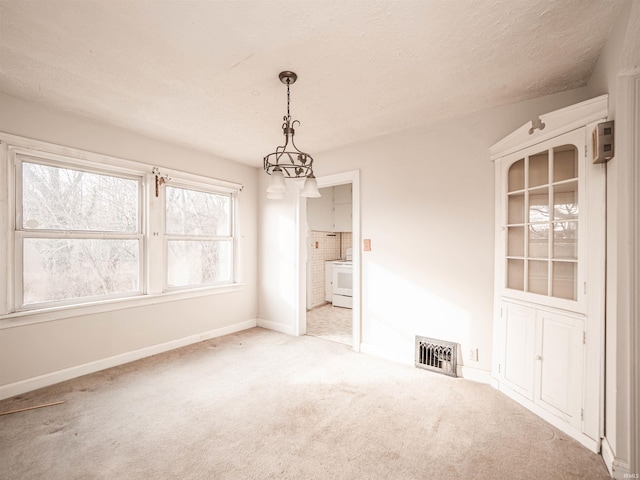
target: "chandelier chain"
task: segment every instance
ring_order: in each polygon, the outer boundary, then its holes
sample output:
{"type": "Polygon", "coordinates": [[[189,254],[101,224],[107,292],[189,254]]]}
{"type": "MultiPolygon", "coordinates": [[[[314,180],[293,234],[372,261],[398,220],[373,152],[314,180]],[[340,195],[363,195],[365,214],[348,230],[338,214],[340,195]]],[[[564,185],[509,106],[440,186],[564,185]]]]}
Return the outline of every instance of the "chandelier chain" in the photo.
{"type": "Polygon", "coordinates": [[[291,118],[290,111],[290,80],[291,79],[287,78],[287,118],[289,119],[291,118]]]}

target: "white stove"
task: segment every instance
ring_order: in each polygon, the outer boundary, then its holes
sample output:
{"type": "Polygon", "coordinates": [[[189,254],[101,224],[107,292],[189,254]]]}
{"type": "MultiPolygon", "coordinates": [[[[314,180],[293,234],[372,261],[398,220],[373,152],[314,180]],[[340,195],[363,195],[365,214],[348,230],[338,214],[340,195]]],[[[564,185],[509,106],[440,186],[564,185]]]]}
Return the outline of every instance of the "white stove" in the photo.
{"type": "Polygon", "coordinates": [[[352,251],[349,247],[347,250],[347,260],[338,260],[333,262],[333,291],[332,300],[333,306],[348,308],[352,308],[352,298],[353,276],[352,272],[353,268],[352,263],[352,251]]]}

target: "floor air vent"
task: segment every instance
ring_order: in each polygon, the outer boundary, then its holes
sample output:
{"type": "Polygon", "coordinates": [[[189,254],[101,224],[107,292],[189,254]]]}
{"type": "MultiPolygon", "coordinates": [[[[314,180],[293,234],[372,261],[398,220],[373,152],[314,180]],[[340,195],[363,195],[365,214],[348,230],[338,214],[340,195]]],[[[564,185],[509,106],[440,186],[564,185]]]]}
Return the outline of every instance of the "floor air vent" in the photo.
{"type": "Polygon", "coordinates": [[[457,346],[455,343],[424,337],[416,336],[416,341],[415,364],[418,367],[456,377],[457,367],[457,346]]]}

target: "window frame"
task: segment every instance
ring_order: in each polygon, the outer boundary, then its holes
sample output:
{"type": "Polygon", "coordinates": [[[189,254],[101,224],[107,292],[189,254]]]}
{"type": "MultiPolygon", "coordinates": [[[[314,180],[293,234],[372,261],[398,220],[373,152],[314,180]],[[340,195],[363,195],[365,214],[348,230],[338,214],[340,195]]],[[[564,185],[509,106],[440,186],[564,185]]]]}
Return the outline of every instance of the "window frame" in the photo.
{"type": "MultiPolygon", "coordinates": [[[[217,294],[239,291],[244,288],[239,269],[241,252],[238,227],[239,201],[242,185],[201,175],[176,170],[160,168],[162,175],[170,176],[175,183],[219,190],[232,194],[232,273],[230,283],[189,287],[165,291],[163,278],[166,265],[161,246],[164,241],[163,214],[164,189],[160,188],[159,197],[155,196],[156,187],[155,174],[159,168],[148,164],[40,141],[0,132],[0,251],[6,252],[6,260],[0,269],[0,310],[0,329],[77,316],[217,294]],[[16,176],[16,155],[31,157],[37,163],[119,177],[139,179],[138,212],[138,231],[135,236],[139,241],[139,279],[138,292],[90,297],[20,306],[22,299],[22,286],[15,283],[18,269],[22,276],[22,240],[25,236],[24,230],[16,229],[18,219],[17,210],[21,205],[16,196],[22,185],[22,178],[16,176]]],[[[71,238],[60,231],[48,230],[40,233],[36,230],[29,230],[29,236],[59,236],[63,238],[71,238]]],[[[96,238],[95,231],[75,231],[74,238],[96,238]]],[[[100,232],[100,238],[123,238],[120,232],[100,232]]],[[[130,238],[128,233],[124,233],[125,237],[130,238]]]]}
{"type": "Polygon", "coordinates": [[[144,175],[139,172],[132,172],[119,169],[98,168],[90,163],[39,152],[30,152],[16,149],[12,155],[14,191],[13,245],[14,249],[14,273],[13,277],[14,291],[13,305],[15,311],[23,311],[92,302],[102,300],[122,298],[141,295],[144,291],[144,264],[145,248],[143,224],[145,215],[144,202],[144,175]],[[23,163],[37,164],[53,167],[137,181],[137,227],[134,233],[99,230],[64,229],[44,229],[32,230],[23,228],[23,163]],[[24,240],[29,238],[58,239],[131,240],[138,241],[138,287],[137,291],[97,295],[24,304],[24,280],[23,275],[24,257],[23,252],[24,240]]]}
{"type": "Polygon", "coordinates": [[[163,234],[163,259],[165,267],[163,273],[163,292],[169,292],[201,288],[212,287],[234,283],[235,277],[235,273],[236,229],[236,208],[237,192],[233,190],[220,187],[199,182],[186,180],[182,178],[171,179],[162,190],[163,234]],[[166,232],[166,202],[167,198],[166,191],[166,187],[179,188],[186,190],[229,197],[229,235],[224,236],[216,235],[171,234],[166,232]],[[195,284],[180,286],[169,286],[169,264],[168,260],[169,242],[179,240],[190,241],[196,240],[215,241],[228,241],[230,246],[230,273],[228,281],[205,283],[207,284],[195,284]]]}
{"type": "MultiPolygon", "coordinates": [[[[585,128],[581,127],[558,135],[507,154],[500,158],[500,173],[497,182],[496,192],[500,230],[499,235],[499,246],[496,251],[496,257],[501,263],[500,270],[496,270],[496,288],[504,300],[516,300],[579,313],[586,313],[586,271],[588,260],[586,252],[588,215],[589,209],[585,187],[586,177],[586,156],[584,152],[585,128]],[[528,165],[528,158],[539,154],[541,149],[549,151],[564,145],[571,145],[576,148],[577,158],[577,176],[566,181],[546,183],[543,187],[551,189],[557,185],[569,182],[577,182],[579,213],[575,221],[577,228],[576,234],[577,244],[576,259],[553,259],[551,250],[542,260],[553,266],[554,262],[572,263],[576,265],[576,298],[572,299],[552,296],[550,291],[543,294],[508,287],[508,259],[523,259],[525,276],[528,268],[527,262],[540,260],[530,256],[526,248],[523,255],[509,255],[508,228],[521,225],[524,227],[524,236],[528,236],[528,229],[531,224],[528,210],[524,211],[525,218],[522,224],[510,223],[508,218],[509,212],[508,200],[511,195],[541,188],[535,185],[530,189],[526,181],[522,190],[509,191],[508,179],[510,167],[520,160],[525,160],[523,164],[526,172],[528,165]]],[[[553,226],[556,222],[552,217],[548,223],[553,226]]],[[[550,238],[549,249],[554,241],[550,238]]],[[[552,205],[549,214],[553,217],[552,205]]],[[[553,230],[548,234],[553,235],[553,230]]]]}

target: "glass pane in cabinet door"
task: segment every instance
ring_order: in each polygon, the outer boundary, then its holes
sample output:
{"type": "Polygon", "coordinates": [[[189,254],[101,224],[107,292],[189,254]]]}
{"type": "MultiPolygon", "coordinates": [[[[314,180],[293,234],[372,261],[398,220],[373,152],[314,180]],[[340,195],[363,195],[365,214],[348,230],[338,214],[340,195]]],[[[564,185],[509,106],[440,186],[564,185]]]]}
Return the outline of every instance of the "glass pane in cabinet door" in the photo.
{"type": "Polygon", "coordinates": [[[577,230],[578,224],[574,221],[569,222],[554,222],[553,245],[553,258],[560,259],[577,259],[577,230]]]}
{"type": "Polygon", "coordinates": [[[559,147],[554,148],[553,169],[553,183],[578,177],[578,172],[577,149],[574,145],[564,145],[559,147]]]}
{"type": "Polygon", "coordinates": [[[578,200],[578,185],[576,181],[554,187],[554,220],[566,220],[577,219],[579,211],[578,200]]]}
{"type": "Polygon", "coordinates": [[[549,246],[549,226],[548,222],[543,224],[534,224],[529,226],[529,257],[538,258],[548,258],[549,246]]]}
{"type": "Polygon", "coordinates": [[[523,291],[524,289],[524,260],[514,259],[508,259],[507,262],[507,288],[523,291]]]}
{"type": "Polygon", "coordinates": [[[528,261],[528,291],[532,293],[547,295],[548,293],[548,262],[544,261],[528,261]]]}
{"type": "Polygon", "coordinates": [[[528,217],[530,223],[537,223],[549,221],[549,199],[548,188],[532,190],[529,195],[529,213],[528,217]]]}
{"type": "Polygon", "coordinates": [[[549,169],[548,152],[546,151],[529,157],[529,183],[528,187],[530,188],[542,185],[545,185],[549,183],[549,169]]]}
{"type": "Polygon", "coordinates": [[[521,159],[512,164],[509,169],[508,174],[508,192],[518,191],[524,189],[524,159],[521,159]]]}
{"type": "Polygon", "coordinates": [[[524,198],[524,194],[518,194],[514,195],[510,195],[508,198],[508,224],[522,224],[525,222],[524,207],[525,203],[524,198]]]}
{"type": "Polygon", "coordinates": [[[507,255],[513,257],[524,257],[524,227],[508,227],[507,231],[508,239],[507,255]]]}
{"type": "Polygon", "coordinates": [[[553,262],[552,287],[552,296],[555,297],[576,300],[577,296],[577,263],[571,262],[553,262]]]}

